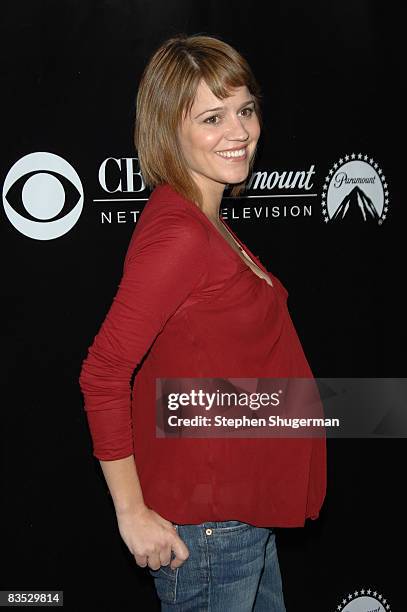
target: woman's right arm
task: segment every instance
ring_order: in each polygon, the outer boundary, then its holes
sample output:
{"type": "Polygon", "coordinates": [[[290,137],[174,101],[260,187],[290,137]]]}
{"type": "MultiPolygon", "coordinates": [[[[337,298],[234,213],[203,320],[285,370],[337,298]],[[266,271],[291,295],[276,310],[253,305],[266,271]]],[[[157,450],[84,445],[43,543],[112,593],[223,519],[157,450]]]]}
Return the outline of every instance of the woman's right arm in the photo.
{"type": "Polygon", "coordinates": [[[178,210],[166,211],[165,221],[157,215],[135,229],[125,260],[122,279],[110,309],[83,362],[79,380],[85,401],[85,408],[93,442],[93,454],[99,460],[115,506],[120,532],[139,565],[145,566],[147,562],[153,570],[170,561],[171,546],[180,562],[174,560],[172,567],[179,566],[188,555],[187,550],[172,524],[145,505],[134,457],[131,411],[131,390],[130,383],[133,372],[167,321],[199,283],[206,267],[208,237],[205,228],[194,218],[178,210]]]}
{"type": "Polygon", "coordinates": [[[134,454],[126,458],[110,461],[99,461],[114,504],[120,534],[139,566],[144,567],[148,565],[152,569],[158,569],[162,565],[168,565],[171,560],[171,549],[175,552],[176,557],[171,564],[172,569],[179,567],[189,556],[188,549],[178,535],[173,525],[154,511],[145,505],[134,459],[134,454]]]}
{"type": "Polygon", "coordinates": [[[110,461],[106,461],[100,460],[100,464],[113,501],[116,513],[123,515],[127,513],[139,514],[145,507],[142,491],[133,454],[126,458],[110,461]]]}

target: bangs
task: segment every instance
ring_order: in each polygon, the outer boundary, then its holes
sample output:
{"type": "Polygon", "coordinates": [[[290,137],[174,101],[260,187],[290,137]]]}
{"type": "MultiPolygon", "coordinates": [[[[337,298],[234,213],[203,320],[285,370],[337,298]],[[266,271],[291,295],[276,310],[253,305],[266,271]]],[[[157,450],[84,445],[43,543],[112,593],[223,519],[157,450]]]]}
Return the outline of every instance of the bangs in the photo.
{"type": "Polygon", "coordinates": [[[240,60],[233,63],[233,58],[222,53],[217,53],[215,57],[211,56],[210,61],[203,57],[193,77],[191,86],[186,88],[180,101],[181,113],[182,117],[190,113],[196,94],[199,84],[203,79],[214,96],[221,100],[231,97],[234,93],[234,89],[246,86],[253,97],[255,103],[257,115],[260,115],[260,104],[262,96],[260,90],[251,73],[240,60]]]}

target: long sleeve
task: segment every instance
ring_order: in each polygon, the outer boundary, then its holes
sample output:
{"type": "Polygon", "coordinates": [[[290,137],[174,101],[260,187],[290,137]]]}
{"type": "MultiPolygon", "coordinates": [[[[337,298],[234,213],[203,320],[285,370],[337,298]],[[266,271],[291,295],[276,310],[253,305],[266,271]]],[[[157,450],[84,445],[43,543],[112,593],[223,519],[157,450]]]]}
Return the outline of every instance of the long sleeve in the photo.
{"type": "Polygon", "coordinates": [[[93,455],[100,460],[111,460],[123,458],[133,454],[133,443],[131,413],[131,390],[130,383],[133,372],[171,316],[199,284],[206,270],[208,243],[207,231],[199,221],[182,209],[172,209],[170,204],[159,214],[144,210],[133,233],[124,262],[123,274],[111,307],[82,364],[79,382],[85,401],[84,405],[93,442],[93,455]]]}

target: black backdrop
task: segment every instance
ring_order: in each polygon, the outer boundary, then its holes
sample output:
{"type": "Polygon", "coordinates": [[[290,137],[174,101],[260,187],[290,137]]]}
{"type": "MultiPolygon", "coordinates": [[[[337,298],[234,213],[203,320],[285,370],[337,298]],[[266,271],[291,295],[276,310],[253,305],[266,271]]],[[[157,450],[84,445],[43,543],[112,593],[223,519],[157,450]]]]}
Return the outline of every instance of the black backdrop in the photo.
{"type": "MultiPolygon", "coordinates": [[[[401,195],[402,181],[404,103],[401,98],[402,20],[391,3],[356,0],[352,2],[308,2],[280,0],[273,3],[116,0],[57,1],[2,3],[2,158],[3,204],[6,198],[19,215],[50,228],[56,209],[49,208],[48,217],[35,220],[35,182],[25,195],[33,206],[24,208],[17,188],[5,193],[20,168],[31,177],[54,162],[57,169],[73,168],[84,205],[73,188],[63,204],[81,213],[69,229],[54,238],[33,236],[19,221],[11,221],[6,203],[2,212],[3,391],[1,453],[1,558],[0,589],[63,589],[65,609],[130,610],[160,609],[148,571],[138,568],[119,535],[112,506],[97,460],[91,456],[91,443],[77,380],[82,360],[107,311],[120,280],[122,265],[137,211],[141,211],[149,192],[141,187],[132,135],[137,84],[148,57],[163,40],[179,32],[219,35],[246,55],[263,89],[265,126],[255,169],[269,174],[313,169],[310,190],[278,187],[247,192],[256,197],[239,201],[225,198],[221,212],[238,234],[287,287],[289,309],[316,377],[401,377],[405,376],[403,286],[405,210],[401,195]],[[374,172],[388,201],[385,218],[365,222],[361,213],[337,222],[324,216],[323,195],[329,170],[345,162],[345,155],[367,160],[363,169],[374,172]]],[[[407,609],[404,587],[405,563],[395,556],[405,548],[405,440],[395,439],[332,439],[328,441],[328,493],[320,518],[296,529],[278,529],[277,540],[288,612],[335,610],[347,594],[368,587],[387,598],[393,612],[407,609]]],[[[55,182],[38,185],[54,203],[55,182]]]]}

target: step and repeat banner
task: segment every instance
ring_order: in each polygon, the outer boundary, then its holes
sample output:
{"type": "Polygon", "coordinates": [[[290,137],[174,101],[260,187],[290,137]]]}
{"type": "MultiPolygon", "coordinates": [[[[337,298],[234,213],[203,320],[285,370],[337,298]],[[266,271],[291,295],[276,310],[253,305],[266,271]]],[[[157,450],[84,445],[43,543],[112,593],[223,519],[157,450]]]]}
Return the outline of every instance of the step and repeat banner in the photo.
{"type": "Polygon", "coordinates": [[[227,190],[220,209],[224,219],[288,290],[288,306],[314,375],[324,381],[323,397],[332,407],[340,396],[341,415],[352,414],[352,424],[343,435],[328,435],[328,492],[319,518],[300,528],[276,528],[279,557],[288,612],[395,612],[407,609],[407,595],[404,591],[405,501],[406,402],[405,325],[405,213],[402,127],[406,108],[402,98],[401,19],[392,5],[361,0],[345,3],[321,2],[229,3],[142,1],[137,0],[33,2],[8,3],[2,14],[2,209],[1,218],[3,335],[1,470],[1,557],[0,592],[60,593],[52,602],[69,610],[160,610],[153,583],[146,569],[139,568],[119,535],[113,506],[98,461],[94,458],[78,378],[83,359],[108,310],[119,283],[128,243],[150,194],[142,177],[133,140],[136,92],[144,66],[155,49],[166,39],[180,32],[218,36],[239,50],[247,59],[262,89],[264,124],[255,165],[244,196],[233,198],[227,190]]]}

